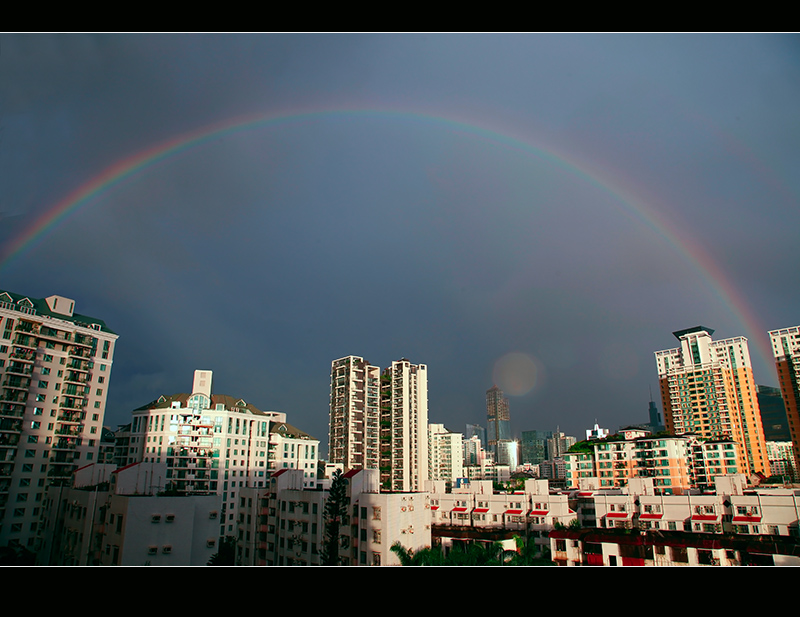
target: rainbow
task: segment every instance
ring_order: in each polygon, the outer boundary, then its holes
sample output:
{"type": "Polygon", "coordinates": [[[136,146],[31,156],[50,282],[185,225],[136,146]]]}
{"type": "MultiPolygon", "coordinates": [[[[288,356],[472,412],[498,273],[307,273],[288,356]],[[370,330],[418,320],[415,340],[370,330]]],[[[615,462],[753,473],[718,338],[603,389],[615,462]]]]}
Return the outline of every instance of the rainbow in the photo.
{"type": "Polygon", "coordinates": [[[770,366],[772,354],[766,336],[767,329],[762,327],[747,303],[722,270],[706,251],[636,196],[602,179],[599,173],[590,171],[588,167],[552,150],[545,150],[519,138],[478,125],[435,115],[401,111],[344,109],[333,110],[252,115],[209,125],[160,143],[110,165],[98,175],[71,192],[33,221],[0,255],[0,270],[33,246],[71,214],[95,200],[126,180],[171,157],[236,133],[284,124],[299,123],[330,116],[396,118],[420,124],[429,124],[499,144],[504,147],[550,163],[583,180],[611,196],[628,215],[642,222],[657,235],[663,237],[708,283],[714,293],[740,323],[751,340],[756,341],[756,347],[765,366],[770,366]]]}

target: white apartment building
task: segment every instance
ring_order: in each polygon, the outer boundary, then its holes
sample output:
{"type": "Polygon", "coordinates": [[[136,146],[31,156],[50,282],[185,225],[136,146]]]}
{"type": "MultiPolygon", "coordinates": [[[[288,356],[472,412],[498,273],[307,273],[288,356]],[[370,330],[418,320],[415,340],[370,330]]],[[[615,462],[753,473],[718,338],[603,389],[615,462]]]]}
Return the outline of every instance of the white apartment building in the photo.
{"type": "Polygon", "coordinates": [[[372,365],[357,356],[348,356],[332,362],[331,371],[329,441],[329,459],[331,463],[338,463],[349,469],[378,469],[380,458],[380,368],[372,365]]]}
{"type": "Polygon", "coordinates": [[[286,413],[262,411],[243,399],[211,393],[212,371],[199,370],[194,373],[192,392],[164,396],[134,411],[128,447],[137,461],[164,462],[168,466],[164,489],[177,494],[217,494],[220,499],[220,537],[234,533],[239,492],[244,488],[265,486],[271,470],[299,466],[307,475],[309,485],[316,480],[311,474],[317,470],[318,442],[286,423],[286,413]],[[271,430],[274,425],[278,427],[275,433],[271,430]]]}
{"type": "MultiPolygon", "coordinates": [[[[237,565],[260,565],[297,566],[321,564],[321,549],[325,536],[325,503],[328,496],[327,486],[324,490],[309,490],[302,487],[303,478],[299,471],[287,469],[275,472],[267,489],[249,489],[242,494],[238,528],[237,565]]],[[[399,565],[399,559],[390,549],[397,541],[407,549],[416,550],[431,545],[431,517],[427,493],[381,493],[378,470],[352,470],[343,475],[347,483],[348,512],[339,529],[339,556],[342,565],[361,566],[399,565]]]]}
{"type": "Polygon", "coordinates": [[[44,544],[38,555],[39,565],[174,566],[204,566],[218,549],[219,520],[219,503],[216,495],[168,496],[156,494],[166,472],[165,463],[137,463],[121,469],[114,469],[113,465],[91,465],[77,471],[74,487],[49,487],[44,505],[45,513],[44,544]]]}
{"type": "Polygon", "coordinates": [[[115,344],[118,337],[101,320],[76,313],[74,300],[56,295],[40,299],[0,290],[0,545],[18,543],[35,550],[46,487],[50,485],[69,485],[74,469],[97,460],[115,344]]]}
{"type": "Polygon", "coordinates": [[[268,468],[272,470],[289,469],[297,469],[303,471],[303,487],[313,489],[317,484],[317,470],[319,441],[293,426],[285,422],[271,422],[269,432],[268,468]]]}
{"type": "Polygon", "coordinates": [[[380,469],[382,489],[394,491],[419,491],[428,477],[428,421],[427,366],[413,364],[405,359],[395,362],[381,374],[380,369],[357,356],[348,356],[334,361],[331,370],[329,457],[331,463],[343,465],[345,469],[380,469]]]}
{"type": "Polygon", "coordinates": [[[443,424],[429,424],[429,480],[441,480],[452,484],[456,479],[466,477],[464,470],[464,442],[462,433],[453,433],[447,430],[443,424]]]}
{"type": "Polygon", "coordinates": [[[428,417],[427,366],[422,364],[416,365],[404,359],[395,362],[383,372],[381,408],[381,420],[388,439],[382,442],[381,459],[382,481],[383,485],[393,491],[407,492],[422,491],[425,483],[428,479],[428,417]]]}

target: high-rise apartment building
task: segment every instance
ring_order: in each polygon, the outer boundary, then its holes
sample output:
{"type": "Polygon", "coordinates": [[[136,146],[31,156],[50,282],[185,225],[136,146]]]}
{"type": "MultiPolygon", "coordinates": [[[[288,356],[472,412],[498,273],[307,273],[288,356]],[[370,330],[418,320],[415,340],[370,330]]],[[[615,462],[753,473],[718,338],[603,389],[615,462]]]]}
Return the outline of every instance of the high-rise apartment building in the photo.
{"type": "Polygon", "coordinates": [[[409,492],[422,491],[429,477],[428,466],[428,419],[427,366],[423,364],[416,365],[403,358],[384,370],[381,380],[381,481],[384,488],[392,491],[409,492]]]}
{"type": "Polygon", "coordinates": [[[40,299],[0,290],[0,545],[14,543],[36,547],[42,503],[47,485],[68,485],[76,468],[97,461],[115,342],[118,337],[101,320],[75,313],[75,300],[56,295],[40,299]]]}
{"type": "Polygon", "coordinates": [[[487,430],[488,448],[494,452],[496,459],[500,459],[500,452],[499,443],[502,441],[507,441],[511,440],[510,420],[509,403],[508,399],[503,396],[502,390],[495,385],[486,392],[486,401],[488,426],[487,430]]]}
{"type": "Polygon", "coordinates": [[[779,384],[784,403],[788,426],[793,446],[795,461],[795,470],[800,469],[800,325],[769,332],[778,375],[779,384]]]}
{"type": "Polygon", "coordinates": [[[371,365],[361,357],[348,356],[332,362],[330,395],[329,456],[329,462],[342,464],[346,469],[378,469],[380,460],[380,407],[381,385],[380,368],[371,365]]]}
{"type": "Polygon", "coordinates": [[[757,472],[769,477],[770,473],[747,340],[743,336],[713,342],[711,336],[714,330],[701,326],[673,332],[681,347],[655,352],[667,431],[676,435],[691,433],[705,439],[731,439],[739,445],[739,471],[749,475],[757,472]]]}
{"type": "Polygon", "coordinates": [[[380,469],[381,486],[384,490],[399,491],[420,491],[428,477],[428,433],[427,366],[411,364],[407,359],[396,361],[381,373],[380,369],[357,356],[348,356],[332,362],[331,381],[329,446],[330,463],[341,464],[347,469],[380,469]]]}

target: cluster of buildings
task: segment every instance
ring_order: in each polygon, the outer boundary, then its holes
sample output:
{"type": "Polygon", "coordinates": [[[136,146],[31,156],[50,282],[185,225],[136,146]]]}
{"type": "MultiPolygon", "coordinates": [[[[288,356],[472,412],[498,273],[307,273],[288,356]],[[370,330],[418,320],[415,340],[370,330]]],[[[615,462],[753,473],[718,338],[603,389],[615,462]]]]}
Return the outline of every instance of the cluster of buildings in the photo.
{"type": "Polygon", "coordinates": [[[791,563],[800,519],[795,489],[756,487],[775,472],[794,477],[800,438],[800,327],[770,332],[787,420],[766,419],[759,401],[778,401],[777,391],[756,387],[745,338],[713,341],[711,329],[699,327],[674,332],[680,346],[656,353],[664,421],[651,401],[650,430],[633,427],[614,435],[596,425],[581,443],[561,432],[524,431],[519,442],[511,436],[508,398],[495,385],[486,392],[487,428],[468,424],[464,435],[428,420],[427,367],[403,358],[382,369],[355,355],[332,361],[330,379],[329,457],[321,461],[318,440],[288,423],[286,412],[262,410],[243,398],[213,393],[211,370],[195,370],[189,392],[165,394],[132,412],[131,421],[103,442],[103,418],[117,335],[102,321],[76,313],[74,300],[60,296],[38,299],[0,290],[0,545],[19,545],[36,553],[39,563],[71,565],[202,565],[226,544],[232,545],[237,565],[321,565],[332,470],[339,469],[347,483],[338,543],[340,564],[389,565],[400,563],[390,548],[397,542],[412,551],[438,542],[501,541],[512,549],[514,536],[525,537],[566,565],[594,563],[747,563],[741,537],[775,537],[772,553],[763,549],[763,562],[791,563]],[[496,484],[521,471],[529,475],[513,491],[498,490],[496,484]],[[792,443],[766,441],[783,421],[792,443]],[[651,536],[654,530],[671,534],[667,543],[651,536]],[[693,533],[714,535],[712,545],[693,533]]]}

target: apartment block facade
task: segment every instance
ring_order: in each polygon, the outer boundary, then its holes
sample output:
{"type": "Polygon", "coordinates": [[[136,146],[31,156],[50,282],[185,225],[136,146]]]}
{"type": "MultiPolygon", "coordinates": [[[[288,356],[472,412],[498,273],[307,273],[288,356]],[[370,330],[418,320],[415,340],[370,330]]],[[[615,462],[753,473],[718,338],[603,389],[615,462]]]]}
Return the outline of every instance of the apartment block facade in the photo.
{"type": "Polygon", "coordinates": [[[346,469],[378,469],[380,462],[380,422],[381,418],[380,403],[381,392],[380,381],[380,368],[357,356],[348,356],[332,362],[331,371],[329,440],[329,462],[342,464],[346,469]]]}
{"type": "Polygon", "coordinates": [[[678,435],[692,433],[704,439],[733,439],[739,446],[739,471],[748,475],[759,473],[769,477],[770,471],[747,340],[742,337],[713,341],[711,337],[714,331],[702,325],[673,333],[681,347],[655,352],[667,432],[678,435]]]}
{"type": "MultiPolygon", "coordinates": [[[[273,474],[266,489],[249,489],[242,493],[238,522],[237,565],[297,566],[322,565],[322,544],[325,538],[325,504],[328,497],[327,486],[317,490],[303,489],[301,476],[297,471],[286,469],[273,474]]],[[[431,544],[430,510],[427,493],[381,493],[378,470],[352,470],[343,475],[347,485],[347,513],[339,529],[339,557],[341,565],[354,566],[400,565],[399,559],[390,549],[397,541],[408,549],[417,550],[431,544]]]]}
{"type": "Polygon", "coordinates": [[[383,371],[357,356],[348,356],[332,362],[331,375],[329,442],[329,458],[331,463],[340,464],[346,469],[379,469],[382,489],[389,491],[420,491],[428,476],[428,421],[427,366],[414,364],[405,359],[395,361],[383,371]]]}
{"type": "Polygon", "coordinates": [[[298,468],[303,472],[307,487],[315,485],[319,441],[286,424],[286,413],[260,410],[241,398],[211,393],[212,372],[197,370],[194,375],[192,392],[164,396],[134,411],[129,438],[129,455],[137,461],[164,462],[167,466],[164,490],[183,495],[217,494],[220,500],[220,537],[234,533],[239,494],[244,488],[265,486],[271,472],[281,468],[298,468]]]}
{"type": "Polygon", "coordinates": [[[73,472],[79,467],[97,461],[115,345],[118,336],[101,320],[76,313],[74,300],[56,295],[41,299],[0,290],[0,545],[16,543],[35,549],[39,532],[39,524],[46,487],[52,485],[69,486],[73,472]]]}

